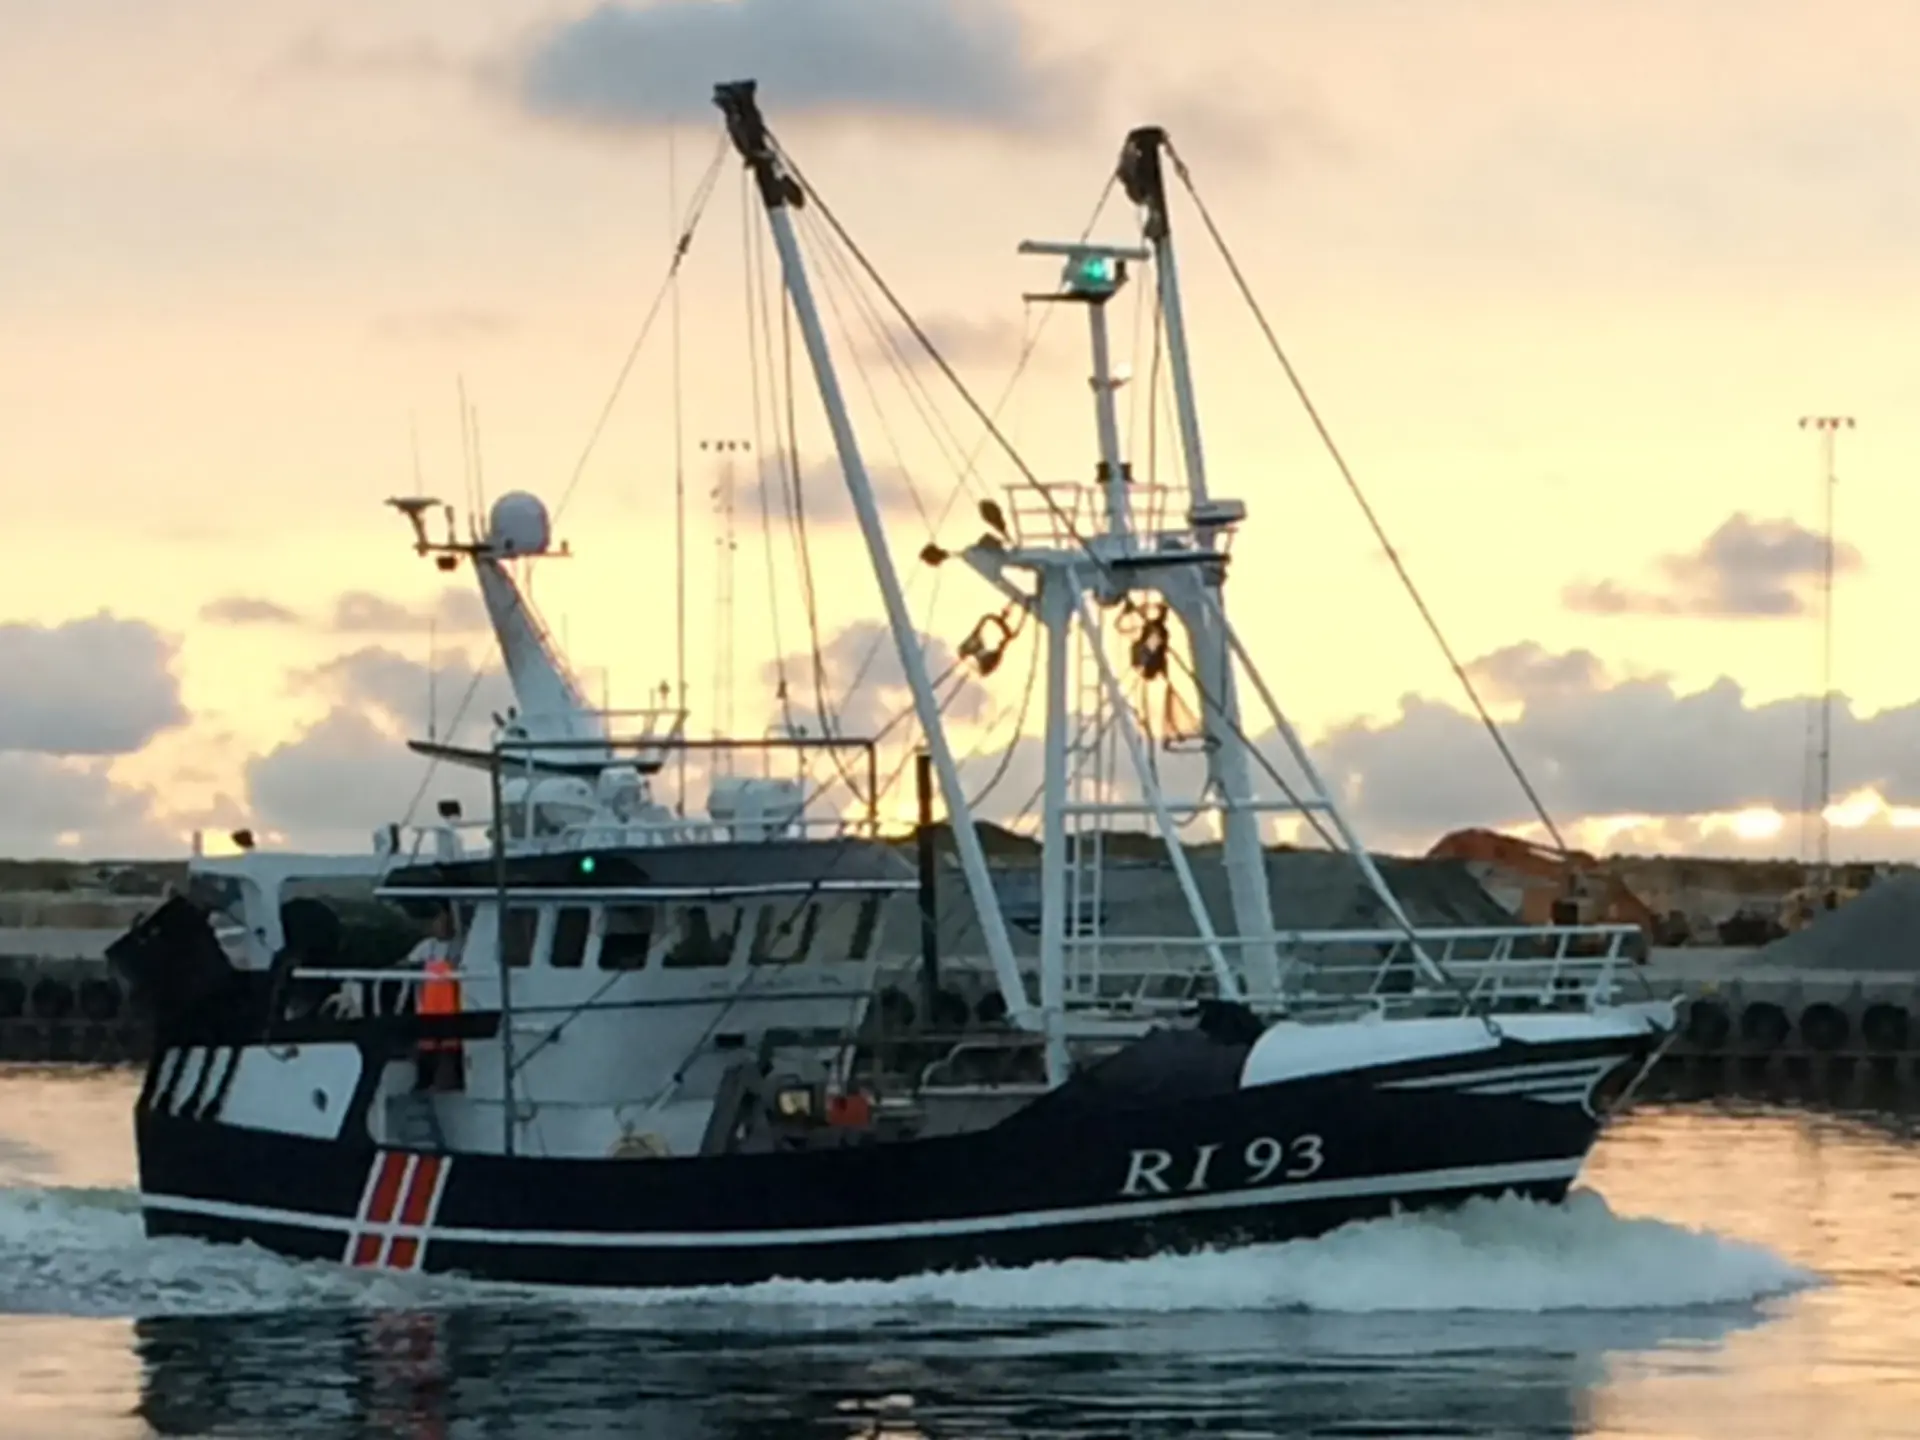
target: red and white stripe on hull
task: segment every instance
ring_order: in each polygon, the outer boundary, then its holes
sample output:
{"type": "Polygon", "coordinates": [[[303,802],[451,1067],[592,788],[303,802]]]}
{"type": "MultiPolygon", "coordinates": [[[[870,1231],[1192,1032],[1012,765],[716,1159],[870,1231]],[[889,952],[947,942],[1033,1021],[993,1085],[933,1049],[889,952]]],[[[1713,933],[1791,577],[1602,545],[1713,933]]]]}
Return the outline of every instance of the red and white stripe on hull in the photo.
{"type": "Polygon", "coordinates": [[[451,1157],[407,1151],[379,1151],[373,1159],[353,1226],[349,1229],[342,1259],[346,1265],[408,1271],[418,1270],[437,1215],[451,1165],[451,1157]]]}

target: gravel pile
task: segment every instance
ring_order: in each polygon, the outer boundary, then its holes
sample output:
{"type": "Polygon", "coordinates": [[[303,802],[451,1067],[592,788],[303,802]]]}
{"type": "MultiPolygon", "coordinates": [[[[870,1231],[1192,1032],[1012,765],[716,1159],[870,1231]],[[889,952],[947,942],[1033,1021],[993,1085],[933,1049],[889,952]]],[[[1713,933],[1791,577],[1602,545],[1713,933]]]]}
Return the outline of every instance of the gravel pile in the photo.
{"type": "Polygon", "coordinates": [[[1892,970],[1920,972],[1920,874],[1897,874],[1880,880],[1855,899],[1821,916],[1805,929],[1763,947],[1755,957],[1757,963],[1817,970],[1892,970]]]}

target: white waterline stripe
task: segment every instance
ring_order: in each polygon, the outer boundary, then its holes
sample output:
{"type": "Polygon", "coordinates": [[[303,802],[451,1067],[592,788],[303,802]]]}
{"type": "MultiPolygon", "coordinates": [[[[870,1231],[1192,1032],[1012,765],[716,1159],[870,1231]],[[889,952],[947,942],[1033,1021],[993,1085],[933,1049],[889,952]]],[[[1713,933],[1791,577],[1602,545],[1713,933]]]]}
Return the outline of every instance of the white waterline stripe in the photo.
{"type": "MultiPolygon", "coordinates": [[[[1579,1158],[1467,1167],[1346,1180],[1306,1181],[1262,1188],[1134,1200],[1003,1215],[883,1224],[802,1229],[676,1233],[521,1230],[436,1227],[427,1236],[433,1242],[613,1249],[681,1249],[775,1247],[1000,1233],[1257,1206],[1299,1204],[1320,1200],[1368,1198],[1405,1192],[1441,1191],[1574,1179],[1585,1159],[1579,1158]]],[[[164,1195],[144,1195],[142,1208],[225,1219],[344,1232],[355,1226],[350,1219],[259,1206],[164,1195]]]]}
{"type": "Polygon", "coordinates": [[[1450,1072],[1382,1082],[1392,1088],[1435,1088],[1509,1079],[1542,1079],[1579,1074],[1597,1074],[1618,1061],[1586,1057],[1576,1060],[1450,1072]]]}
{"type": "Polygon", "coordinates": [[[1520,1094],[1588,1088],[1599,1079],[1598,1074],[1591,1076],[1546,1077],[1528,1081],[1512,1080],[1465,1086],[1465,1093],[1482,1094],[1520,1094]]]}

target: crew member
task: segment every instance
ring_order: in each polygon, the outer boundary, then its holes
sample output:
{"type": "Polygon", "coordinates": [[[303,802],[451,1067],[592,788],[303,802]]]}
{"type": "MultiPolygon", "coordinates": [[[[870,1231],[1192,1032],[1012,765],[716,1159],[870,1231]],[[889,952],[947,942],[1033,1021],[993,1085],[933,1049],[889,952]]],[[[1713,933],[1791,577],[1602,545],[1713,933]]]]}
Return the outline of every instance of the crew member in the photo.
{"type": "MultiPolygon", "coordinates": [[[[457,1015],[460,1010],[460,989],[458,977],[458,951],[451,909],[441,905],[430,920],[430,934],[419,942],[408,956],[408,967],[421,973],[416,1012],[421,1018],[457,1015]]],[[[463,1088],[464,1057],[461,1041],[454,1037],[423,1036],[418,1045],[416,1090],[458,1090],[463,1088]]]]}

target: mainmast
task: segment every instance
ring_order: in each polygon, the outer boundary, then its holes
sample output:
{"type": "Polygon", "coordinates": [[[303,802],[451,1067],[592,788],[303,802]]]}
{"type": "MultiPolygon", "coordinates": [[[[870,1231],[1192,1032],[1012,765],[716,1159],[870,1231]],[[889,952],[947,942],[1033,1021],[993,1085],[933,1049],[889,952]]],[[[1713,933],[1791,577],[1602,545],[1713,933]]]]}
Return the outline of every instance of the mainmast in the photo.
{"type": "Polygon", "coordinates": [[[716,85],[713,100],[726,119],[729,136],[753,176],[780,259],[783,276],[816,379],[852,503],[881,593],[889,624],[952,821],[952,831],[996,976],[1014,1023],[1033,1030],[1038,1020],[1019,969],[931,681],[886,539],[870,476],[855,436],[799,246],[791,212],[804,204],[804,192],[782,161],[755,100],[756,83],[749,80],[716,85]]]}
{"type": "Polygon", "coordinates": [[[1144,211],[1144,234],[1152,249],[1176,404],[1189,497],[1187,519],[1201,548],[1220,557],[1218,562],[1185,572],[1165,596],[1187,630],[1194,660],[1210,782],[1221,802],[1224,857],[1235,921],[1241,935],[1254,943],[1246,956],[1258,977],[1277,990],[1281,966],[1272,942],[1273,913],[1247,739],[1242,726],[1223,593],[1226,566],[1223,541],[1247,513],[1243,502],[1210,498],[1161,161],[1167,138],[1163,128],[1151,126],[1132,130],[1125,143],[1116,174],[1130,199],[1144,211]]]}
{"type": "MultiPolygon", "coordinates": [[[[1222,590],[1226,565],[1222,562],[1198,572],[1197,582],[1166,592],[1192,642],[1207,745],[1210,780],[1222,803],[1226,863],[1236,922],[1248,937],[1272,934],[1272,908],[1257,819],[1260,809],[1251,784],[1251,747],[1240,721],[1233,661],[1236,657],[1268,710],[1277,735],[1314,792],[1297,809],[1326,817],[1390,921],[1406,934],[1415,964],[1432,979],[1445,981],[1443,969],[1426,953],[1411,919],[1324,782],[1298,734],[1282,714],[1226,616],[1222,590]]],[[[1208,485],[1162,165],[1170,144],[1164,128],[1145,125],[1129,132],[1115,173],[1129,197],[1143,211],[1144,233],[1153,251],[1190,499],[1188,522],[1199,545],[1217,553],[1247,512],[1242,501],[1213,499],[1208,485]]],[[[1277,951],[1262,941],[1251,952],[1258,971],[1279,974],[1277,951]]]]}

